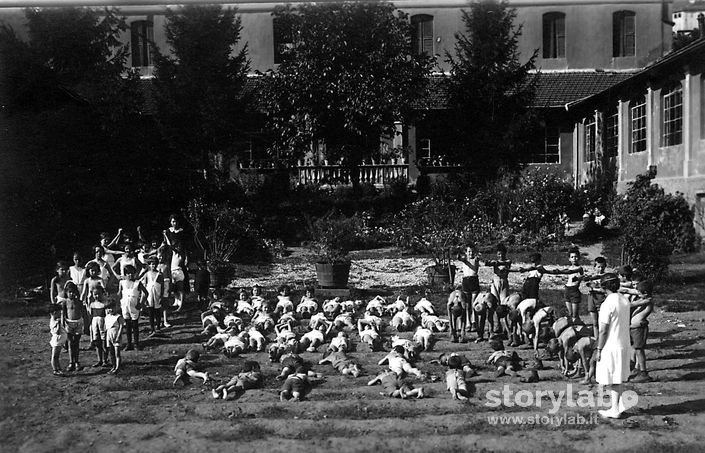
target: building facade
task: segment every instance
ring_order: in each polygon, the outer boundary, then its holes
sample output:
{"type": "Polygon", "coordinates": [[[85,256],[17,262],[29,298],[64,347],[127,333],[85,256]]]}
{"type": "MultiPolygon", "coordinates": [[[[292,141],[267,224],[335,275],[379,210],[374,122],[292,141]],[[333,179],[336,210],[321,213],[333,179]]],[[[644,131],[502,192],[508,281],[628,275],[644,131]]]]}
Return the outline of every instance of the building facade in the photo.
{"type": "Polygon", "coordinates": [[[623,190],[627,183],[649,170],[656,171],[655,182],[671,193],[681,192],[701,216],[705,212],[705,40],[701,38],[690,45],[666,56],[634,75],[602,92],[568,106],[574,118],[574,138],[576,153],[575,177],[579,181],[586,181],[592,167],[605,160],[599,156],[611,157],[616,166],[619,190],[623,190]]]}
{"type": "MultiPolygon", "coordinates": [[[[536,53],[536,64],[540,72],[536,106],[544,112],[545,134],[543,148],[526,157],[528,162],[558,169],[567,177],[575,178],[577,166],[572,123],[565,114],[565,105],[598,92],[663,56],[671,47],[671,0],[508,0],[509,6],[517,9],[516,25],[522,28],[518,44],[521,59],[525,61],[536,53]]],[[[130,29],[121,37],[131,48],[130,66],[139,69],[143,77],[151,78],[153,60],[149,43],[154,42],[161,51],[168,51],[164,29],[166,8],[173,4],[152,0],[90,0],[82,1],[62,0],[0,0],[0,20],[9,23],[21,34],[23,30],[23,7],[82,6],[102,7],[115,5],[126,19],[130,29]]],[[[467,0],[397,0],[394,5],[409,15],[413,29],[412,38],[414,51],[436,55],[436,73],[441,76],[448,71],[447,54],[454,52],[456,34],[463,31],[462,10],[470,5],[467,0]]],[[[274,8],[285,3],[261,0],[227,1],[208,1],[238,8],[243,26],[241,43],[248,45],[251,68],[255,75],[277,67],[279,50],[284,43],[272,15],[274,8]]],[[[443,148],[438,139],[439,132],[428,125],[404,126],[402,145],[410,150],[408,161],[412,164],[420,157],[443,162],[443,148]]],[[[178,4],[203,3],[196,0],[184,0],[178,4]]],[[[409,175],[418,174],[418,169],[409,168],[409,175]]],[[[293,0],[290,4],[294,5],[308,2],[293,0]]],[[[442,107],[431,105],[420,107],[433,109],[442,107]]]]}

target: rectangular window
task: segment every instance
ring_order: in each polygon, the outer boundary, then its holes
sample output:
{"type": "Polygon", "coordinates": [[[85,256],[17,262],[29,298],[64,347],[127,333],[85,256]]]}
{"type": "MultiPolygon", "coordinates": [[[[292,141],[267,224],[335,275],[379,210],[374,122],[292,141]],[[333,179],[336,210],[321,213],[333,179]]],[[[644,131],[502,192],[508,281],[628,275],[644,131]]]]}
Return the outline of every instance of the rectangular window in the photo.
{"type": "Polygon", "coordinates": [[[682,126],[683,118],[682,95],[682,89],[680,85],[672,89],[665,91],[662,97],[662,116],[663,120],[662,139],[662,146],[670,146],[677,145],[682,143],[682,126]]]}
{"type": "Polygon", "coordinates": [[[291,24],[289,23],[275,18],[273,21],[273,42],[274,64],[278,64],[282,63],[284,54],[289,50],[293,48],[293,39],[291,33],[291,24]]]}
{"type": "Polygon", "coordinates": [[[152,21],[135,21],[130,25],[131,39],[131,47],[132,67],[143,67],[152,66],[153,64],[151,49],[151,44],[153,41],[153,25],[152,21]]]}
{"type": "Polygon", "coordinates": [[[537,146],[541,146],[540,151],[530,155],[526,163],[540,164],[553,163],[560,163],[560,128],[556,127],[545,127],[544,130],[543,143],[536,143],[537,146]]]}
{"type": "Polygon", "coordinates": [[[557,12],[543,14],[543,58],[549,59],[552,58],[565,58],[565,14],[557,12]]]}
{"type": "Polygon", "coordinates": [[[432,140],[423,138],[419,140],[420,148],[419,146],[420,153],[420,157],[423,158],[430,158],[432,157],[431,152],[431,141],[432,140]]]}
{"type": "Polygon", "coordinates": [[[615,111],[611,111],[606,118],[605,131],[605,150],[607,157],[616,157],[618,152],[619,130],[618,113],[615,111]]]}
{"type": "Polygon", "coordinates": [[[595,161],[596,153],[596,122],[594,116],[585,120],[584,129],[584,162],[591,162],[595,161]]]}
{"type": "Polygon", "coordinates": [[[631,11],[618,11],[613,14],[613,57],[635,56],[635,13],[631,11]]]}
{"type": "Polygon", "coordinates": [[[413,51],[417,54],[426,54],[430,56],[434,55],[433,15],[415,15],[411,17],[412,31],[412,45],[413,51]]]}
{"type": "Polygon", "coordinates": [[[629,153],[636,153],[646,151],[647,145],[647,132],[646,99],[644,96],[639,99],[633,101],[630,109],[631,119],[631,145],[629,149],[629,153]]]}

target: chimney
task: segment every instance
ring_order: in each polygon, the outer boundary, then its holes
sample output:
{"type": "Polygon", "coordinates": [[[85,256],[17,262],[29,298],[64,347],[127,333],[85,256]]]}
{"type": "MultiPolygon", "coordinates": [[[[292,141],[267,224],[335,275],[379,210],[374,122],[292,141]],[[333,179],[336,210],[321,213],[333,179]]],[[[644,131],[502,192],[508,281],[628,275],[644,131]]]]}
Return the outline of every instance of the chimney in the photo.
{"type": "Polygon", "coordinates": [[[705,38],[705,16],[703,13],[699,13],[697,17],[699,33],[701,39],[705,38]]]}

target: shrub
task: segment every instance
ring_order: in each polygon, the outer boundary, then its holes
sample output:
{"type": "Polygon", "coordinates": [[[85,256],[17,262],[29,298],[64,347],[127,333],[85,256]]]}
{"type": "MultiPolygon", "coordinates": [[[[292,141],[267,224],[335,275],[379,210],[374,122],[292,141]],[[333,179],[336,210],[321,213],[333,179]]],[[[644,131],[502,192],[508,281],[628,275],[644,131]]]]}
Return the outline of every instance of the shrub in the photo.
{"type": "Polygon", "coordinates": [[[308,223],[308,228],[311,239],[309,247],[315,254],[317,262],[326,262],[331,264],[348,262],[350,260],[349,256],[349,252],[356,242],[362,228],[360,217],[344,217],[333,210],[325,216],[314,220],[310,218],[307,219],[308,223]]]}
{"type": "Polygon", "coordinates": [[[693,251],[697,243],[697,236],[694,229],[693,214],[681,193],[666,194],[662,188],[650,182],[655,176],[654,171],[647,174],[637,176],[636,180],[629,183],[626,194],[616,201],[614,211],[614,223],[621,229],[623,252],[628,263],[635,265],[644,274],[653,278],[659,278],[667,269],[670,254],[677,250],[685,252],[693,251]]]}

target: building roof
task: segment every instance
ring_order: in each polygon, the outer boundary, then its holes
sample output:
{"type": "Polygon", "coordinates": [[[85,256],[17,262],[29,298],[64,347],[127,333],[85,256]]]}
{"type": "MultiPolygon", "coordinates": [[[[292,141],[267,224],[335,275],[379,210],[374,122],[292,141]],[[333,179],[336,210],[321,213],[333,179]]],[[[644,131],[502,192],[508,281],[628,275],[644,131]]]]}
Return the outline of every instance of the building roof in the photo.
{"type": "Polygon", "coordinates": [[[705,11],[705,0],[674,0],[672,8],[672,13],[685,12],[701,12],[705,11]]]}
{"type": "Polygon", "coordinates": [[[565,108],[566,104],[580,100],[600,92],[632,76],[635,72],[614,72],[598,70],[591,71],[559,71],[537,72],[537,79],[536,95],[533,107],[542,108],[565,108]]]}
{"type": "Polygon", "coordinates": [[[615,97],[615,94],[630,87],[637,85],[645,84],[652,80],[667,78],[671,74],[684,71],[684,66],[690,66],[693,71],[697,65],[701,70],[705,63],[705,39],[700,39],[676,51],[671,52],[650,64],[641,70],[593,95],[572,102],[565,107],[568,108],[578,108],[596,102],[605,97],[615,97]]]}

